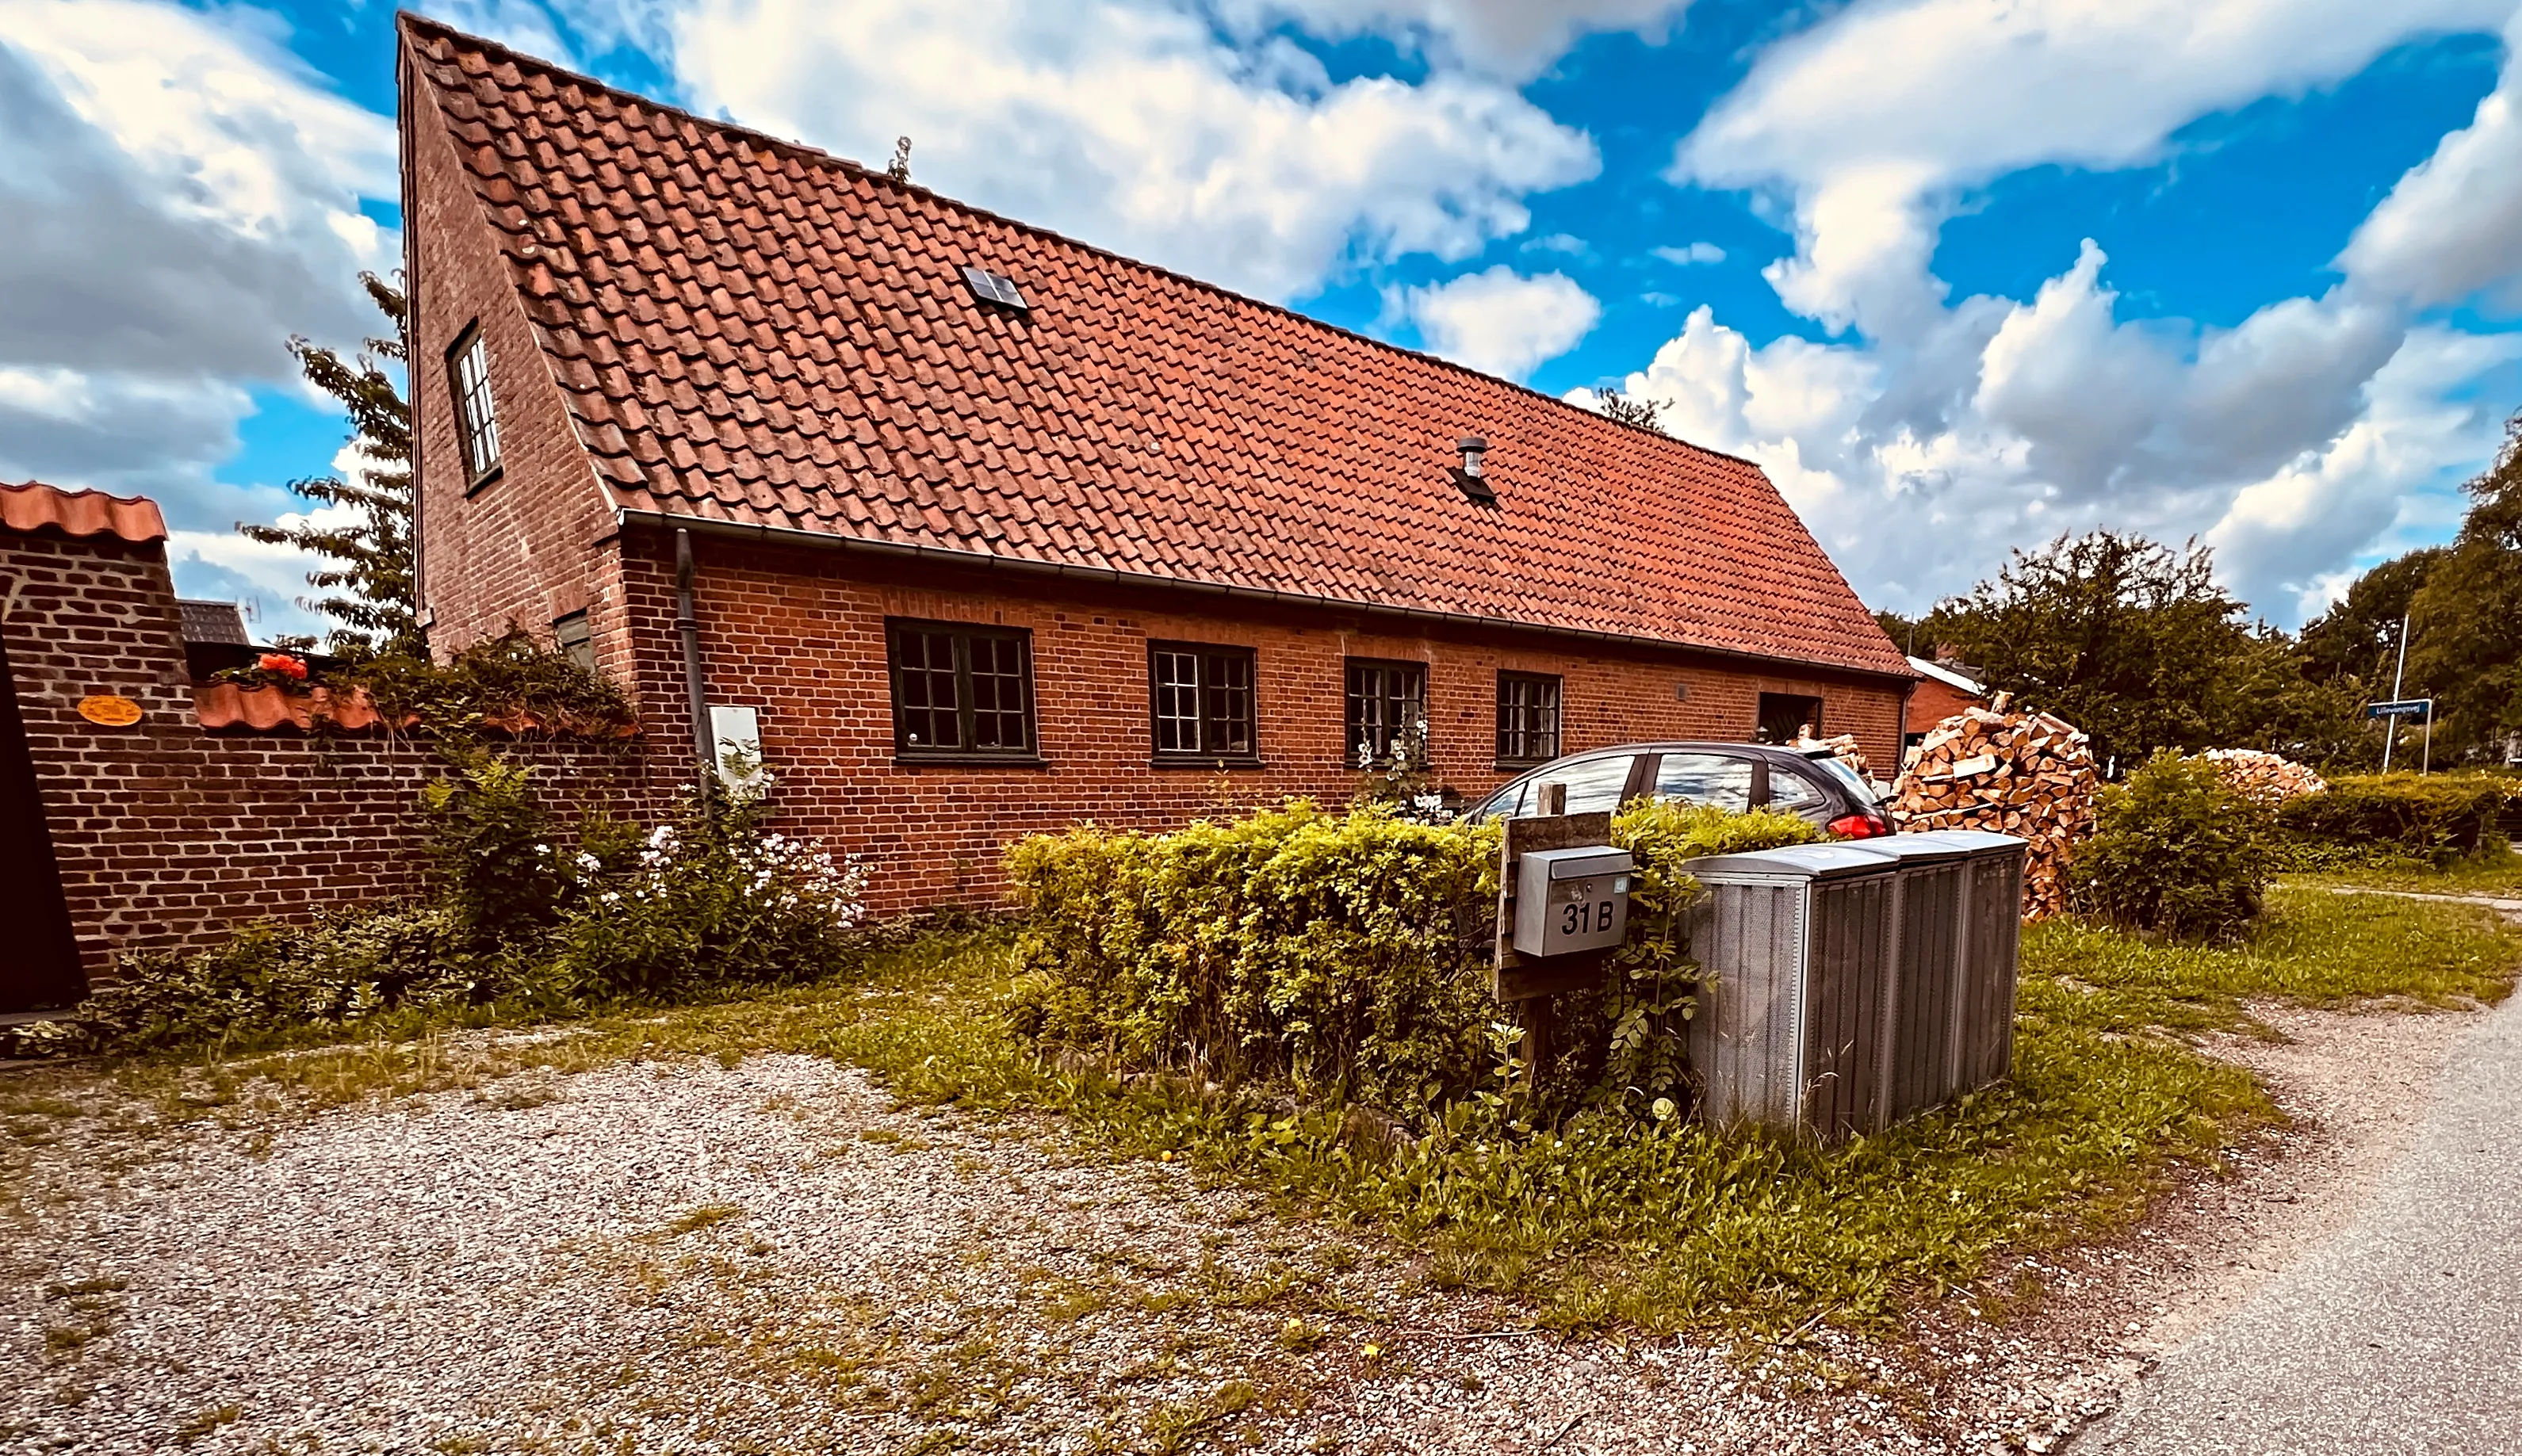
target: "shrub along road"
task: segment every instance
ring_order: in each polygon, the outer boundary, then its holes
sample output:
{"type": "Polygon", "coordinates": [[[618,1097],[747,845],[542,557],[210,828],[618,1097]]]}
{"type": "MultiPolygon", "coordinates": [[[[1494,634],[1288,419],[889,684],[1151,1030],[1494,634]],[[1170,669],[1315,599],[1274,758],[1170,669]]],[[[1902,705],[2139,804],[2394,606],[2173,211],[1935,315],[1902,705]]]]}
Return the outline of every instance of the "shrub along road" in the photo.
{"type": "Polygon", "coordinates": [[[2522,1206],[2512,1189],[2512,1109],[2522,1097],[2522,1001],[2509,1001],[2478,1026],[2443,1074],[2410,1154],[2389,1172],[2350,1227],[2277,1277],[2238,1311],[2167,1355],[2119,1414],[2087,1433],[2075,1449],[2111,1454],[2249,1452],[2254,1456],[2321,1456],[2334,1452],[2465,1452],[2509,1449],[2522,1426],[2522,1206]]]}

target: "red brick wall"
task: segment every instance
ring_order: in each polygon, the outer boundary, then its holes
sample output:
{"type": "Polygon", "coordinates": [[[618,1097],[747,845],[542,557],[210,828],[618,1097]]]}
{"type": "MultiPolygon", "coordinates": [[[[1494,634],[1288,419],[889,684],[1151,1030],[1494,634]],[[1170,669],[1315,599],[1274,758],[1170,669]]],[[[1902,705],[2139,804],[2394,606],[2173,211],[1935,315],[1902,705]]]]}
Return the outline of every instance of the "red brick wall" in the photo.
{"type": "Polygon", "coordinates": [[[1909,717],[1909,732],[1923,733],[1931,730],[1943,719],[1960,712],[1966,707],[1985,705],[1981,697],[1966,694],[1938,679],[1922,677],[1911,700],[1909,717]]]}
{"type": "MultiPolygon", "coordinates": [[[[601,594],[612,577],[610,502],[582,453],[559,387],[511,280],[504,236],[490,225],[443,123],[435,115],[401,127],[407,158],[411,295],[410,382],[418,459],[423,594],[433,647],[441,656],[516,624],[545,635],[555,617],[587,609],[602,638],[619,636],[620,603],[601,594]],[[467,478],[446,367],[447,350],[468,325],[478,325],[484,338],[501,446],[501,474],[475,490],[467,478]]],[[[404,87],[405,106],[435,107],[426,94],[404,87]]]]}
{"type": "MultiPolygon", "coordinates": [[[[321,736],[203,731],[197,721],[163,546],[0,531],[0,596],[10,603],[1,625],[64,886],[91,978],[105,978],[117,950],[210,944],[237,923],[261,916],[297,919],[419,888],[427,869],[418,789],[446,768],[431,745],[373,734],[321,736]],[[119,695],[139,703],[145,716],[131,727],[104,727],[79,716],[75,705],[90,695],[119,695]]],[[[545,786],[565,813],[600,801],[628,810],[655,804],[644,746],[547,744],[514,746],[541,769],[545,786]]]]}
{"type": "MultiPolygon", "coordinates": [[[[1565,751],[1651,739],[1748,740],[1761,691],[1819,695],[1831,732],[1855,732],[1875,763],[1895,764],[1902,685],[1851,676],[1764,672],[1719,658],[1500,632],[1415,631],[1337,613],[1201,600],[1186,593],[1015,577],[821,550],[703,537],[696,541],[698,613],[711,701],[758,707],[767,762],[783,780],[776,802],[785,822],[878,862],[869,893],[880,912],[996,893],[1002,846],[1014,837],[1088,820],[1137,827],[1176,826],[1230,801],[1246,805],[1300,794],[1340,804],[1355,791],[1344,736],[1344,656],[1427,661],[1431,751],[1443,782],[1474,796],[1514,776],[1495,764],[1495,681],[1500,668],[1561,674],[1565,751]],[[883,619],[889,615],[997,623],[1031,628],[1043,768],[896,764],[883,619]],[[1261,769],[1151,768],[1146,644],[1151,637],[1255,647],[1261,769]]],[[[662,754],[684,709],[672,630],[671,544],[661,533],[639,531],[626,549],[643,708],[662,754]]]]}

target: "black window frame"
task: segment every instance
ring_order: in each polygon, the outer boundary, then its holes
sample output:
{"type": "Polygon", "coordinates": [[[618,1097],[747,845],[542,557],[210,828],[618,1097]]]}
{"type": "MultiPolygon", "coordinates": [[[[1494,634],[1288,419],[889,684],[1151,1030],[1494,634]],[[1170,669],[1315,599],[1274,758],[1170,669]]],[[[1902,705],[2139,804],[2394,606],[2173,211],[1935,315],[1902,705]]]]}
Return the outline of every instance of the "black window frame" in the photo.
{"type": "Polygon", "coordinates": [[[1518,770],[1544,764],[1564,755],[1564,676],[1555,674],[1501,669],[1497,674],[1497,716],[1496,764],[1500,770],[1518,770]],[[1546,751],[1514,752],[1517,747],[1531,748],[1530,739],[1542,730],[1510,724],[1510,714],[1534,708],[1535,705],[1510,702],[1510,688],[1546,688],[1548,720],[1546,751]]]}
{"type": "MultiPolygon", "coordinates": [[[[998,624],[889,616],[885,620],[896,758],[898,762],[1007,766],[1043,764],[1031,629],[998,624]],[[957,744],[946,748],[911,742],[911,714],[938,712],[934,704],[911,709],[905,702],[906,671],[950,674],[956,694],[957,744]],[[1021,701],[1019,708],[980,708],[975,702],[974,645],[982,641],[1013,644],[1021,701]],[[973,748],[979,715],[1018,712],[1026,740],[1021,748],[973,748]],[[951,662],[944,668],[926,665],[927,642],[922,641],[922,664],[906,667],[905,642],[911,635],[949,640],[951,662]]],[[[992,669],[987,676],[1007,676],[992,669]]]]}
{"type": "Polygon", "coordinates": [[[1360,709],[1368,698],[1360,690],[1360,673],[1403,672],[1415,676],[1416,697],[1398,698],[1381,693],[1372,700],[1383,704],[1408,703],[1416,707],[1415,722],[1430,722],[1427,702],[1428,663],[1422,660],[1351,657],[1343,659],[1343,759],[1350,768],[1388,766],[1392,762],[1390,733],[1401,725],[1395,723],[1382,730],[1384,740],[1375,744],[1368,761],[1362,764],[1357,752],[1368,726],[1361,721],[1360,709]]]}
{"type": "Polygon", "coordinates": [[[489,369],[487,341],[477,320],[466,325],[446,350],[445,362],[460,460],[464,467],[467,494],[478,490],[503,474],[503,460],[495,401],[489,369]],[[468,360],[473,378],[468,382],[468,360]]]}
{"type": "Polygon", "coordinates": [[[1171,640],[1150,640],[1147,645],[1150,758],[1155,767],[1263,767],[1259,738],[1257,650],[1248,646],[1171,640]],[[1183,686],[1164,680],[1162,659],[1189,659],[1193,665],[1193,715],[1167,714],[1166,691],[1183,686]],[[1231,708],[1237,694],[1241,696],[1243,748],[1222,747],[1212,741],[1212,731],[1223,727],[1230,733],[1236,722],[1231,708]],[[1191,748],[1165,746],[1168,723],[1189,723],[1198,732],[1199,744],[1191,748]],[[1241,686],[1232,682],[1236,666],[1240,668],[1241,686]]]}

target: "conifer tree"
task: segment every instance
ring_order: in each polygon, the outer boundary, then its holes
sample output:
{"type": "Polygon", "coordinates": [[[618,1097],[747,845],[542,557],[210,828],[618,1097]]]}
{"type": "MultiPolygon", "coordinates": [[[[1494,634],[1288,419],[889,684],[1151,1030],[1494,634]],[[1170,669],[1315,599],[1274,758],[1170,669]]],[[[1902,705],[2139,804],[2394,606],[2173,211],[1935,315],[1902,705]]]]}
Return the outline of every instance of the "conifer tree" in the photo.
{"type": "Polygon", "coordinates": [[[292,545],[326,561],[305,578],[321,595],[299,603],[335,620],[327,636],[327,650],[346,658],[427,657],[427,648],[418,623],[412,530],[411,430],[409,408],[383,361],[405,362],[406,295],[376,274],[361,273],[360,283],[393,327],[385,337],[370,337],[356,361],[346,361],[334,350],[294,336],[288,345],[308,382],[344,404],[368,466],[349,480],[328,475],[292,480],[289,489],[317,506],[349,506],[360,515],[350,524],[281,526],[240,522],[238,531],[258,542],[292,545]]]}

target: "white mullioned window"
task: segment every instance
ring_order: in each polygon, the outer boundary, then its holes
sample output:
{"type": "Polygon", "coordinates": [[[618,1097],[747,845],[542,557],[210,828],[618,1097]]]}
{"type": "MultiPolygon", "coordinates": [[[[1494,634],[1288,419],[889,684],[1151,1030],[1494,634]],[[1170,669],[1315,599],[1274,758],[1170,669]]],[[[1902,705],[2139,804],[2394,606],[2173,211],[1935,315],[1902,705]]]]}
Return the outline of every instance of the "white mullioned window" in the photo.
{"type": "Polygon", "coordinates": [[[447,356],[456,426],[469,483],[479,484],[499,468],[500,456],[498,429],[487,365],[487,346],[479,327],[469,326],[447,356]]]}

